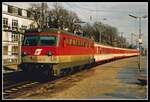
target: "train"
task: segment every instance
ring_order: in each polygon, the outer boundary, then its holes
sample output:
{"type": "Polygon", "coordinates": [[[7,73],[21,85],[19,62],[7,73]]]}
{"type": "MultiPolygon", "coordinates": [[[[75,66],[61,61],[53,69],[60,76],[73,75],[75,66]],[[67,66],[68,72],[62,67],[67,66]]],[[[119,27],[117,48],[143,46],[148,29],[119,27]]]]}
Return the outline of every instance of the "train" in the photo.
{"type": "Polygon", "coordinates": [[[66,31],[55,29],[31,29],[33,30],[28,30],[24,35],[24,39],[22,43],[21,50],[21,63],[19,66],[24,72],[33,74],[41,74],[47,77],[60,76],[72,72],[76,70],[79,70],[88,66],[92,65],[96,63],[113,59],[129,57],[130,56],[135,56],[139,55],[139,51],[134,49],[117,48],[117,47],[108,46],[100,44],[89,38],[81,36],[76,35],[72,33],[70,33],[66,31]]]}

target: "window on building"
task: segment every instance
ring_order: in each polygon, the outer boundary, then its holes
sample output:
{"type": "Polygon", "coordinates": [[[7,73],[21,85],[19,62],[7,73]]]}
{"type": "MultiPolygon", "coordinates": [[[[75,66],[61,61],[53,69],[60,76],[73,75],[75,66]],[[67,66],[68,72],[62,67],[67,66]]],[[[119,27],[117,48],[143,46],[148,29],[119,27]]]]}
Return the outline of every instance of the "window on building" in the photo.
{"type": "Polygon", "coordinates": [[[12,34],[11,39],[12,37],[12,42],[17,42],[19,38],[19,35],[17,34],[12,34]]]}
{"type": "Polygon", "coordinates": [[[24,30],[27,29],[27,26],[23,25],[20,27],[24,30]]]}
{"type": "Polygon", "coordinates": [[[13,8],[13,12],[11,12],[18,15],[18,8],[14,7],[13,8]]]}
{"type": "Polygon", "coordinates": [[[12,27],[14,28],[18,28],[18,20],[12,20],[12,27]]]}
{"type": "Polygon", "coordinates": [[[18,55],[18,46],[12,46],[12,55],[18,55]]]}
{"type": "Polygon", "coordinates": [[[31,12],[29,11],[27,11],[27,17],[30,18],[31,18],[31,12]]]}
{"type": "Polygon", "coordinates": [[[18,15],[22,16],[22,9],[18,8],[18,15]]]}
{"type": "Polygon", "coordinates": [[[8,27],[8,18],[3,18],[3,27],[8,27]]]}
{"type": "Polygon", "coordinates": [[[3,46],[3,55],[8,55],[8,46],[3,46]]]}
{"type": "Polygon", "coordinates": [[[13,13],[13,6],[8,5],[8,13],[13,13]]]}
{"type": "Polygon", "coordinates": [[[26,10],[22,10],[22,16],[27,17],[27,11],[26,10]]]}
{"type": "Polygon", "coordinates": [[[8,5],[8,13],[18,14],[18,8],[13,6],[8,5]]]}
{"type": "Polygon", "coordinates": [[[31,29],[35,28],[35,27],[32,23],[30,26],[31,29]]]}

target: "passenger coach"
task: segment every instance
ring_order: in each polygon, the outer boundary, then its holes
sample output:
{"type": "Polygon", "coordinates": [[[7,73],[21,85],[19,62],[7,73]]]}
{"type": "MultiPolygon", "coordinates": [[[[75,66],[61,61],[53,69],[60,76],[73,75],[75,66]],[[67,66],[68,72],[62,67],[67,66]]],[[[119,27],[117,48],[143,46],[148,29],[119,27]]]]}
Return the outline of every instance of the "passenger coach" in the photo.
{"type": "Polygon", "coordinates": [[[122,48],[115,47],[103,45],[98,43],[94,43],[94,56],[95,62],[99,62],[106,61],[114,59],[123,58],[133,56],[139,55],[139,51],[138,51],[134,49],[130,49],[122,48]]]}

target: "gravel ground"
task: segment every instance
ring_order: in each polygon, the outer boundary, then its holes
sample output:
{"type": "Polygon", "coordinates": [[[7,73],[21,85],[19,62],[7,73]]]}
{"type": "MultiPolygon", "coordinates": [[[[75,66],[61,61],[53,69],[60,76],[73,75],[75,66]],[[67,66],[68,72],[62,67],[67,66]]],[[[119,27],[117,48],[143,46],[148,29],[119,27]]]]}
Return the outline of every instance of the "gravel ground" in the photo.
{"type": "Polygon", "coordinates": [[[91,69],[85,70],[81,72],[77,73],[66,78],[66,77],[61,80],[57,81],[54,83],[47,83],[40,87],[42,88],[36,88],[23,95],[16,97],[18,99],[146,99],[147,97],[147,85],[141,85],[137,83],[140,82],[136,79],[142,74],[147,75],[147,62],[146,57],[142,57],[141,61],[142,63],[142,71],[140,72],[138,71],[137,62],[137,57],[132,57],[130,58],[122,59],[97,66],[91,69]]]}

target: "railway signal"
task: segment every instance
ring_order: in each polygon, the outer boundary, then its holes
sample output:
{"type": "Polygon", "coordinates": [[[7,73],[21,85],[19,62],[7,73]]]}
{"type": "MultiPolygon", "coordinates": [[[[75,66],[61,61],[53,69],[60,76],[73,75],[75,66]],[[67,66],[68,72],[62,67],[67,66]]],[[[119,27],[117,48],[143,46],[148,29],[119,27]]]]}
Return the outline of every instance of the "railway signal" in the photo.
{"type": "MultiPolygon", "coordinates": [[[[139,50],[140,52],[141,43],[142,45],[141,32],[141,19],[143,18],[147,18],[147,15],[141,16],[140,17],[129,14],[130,17],[137,19],[139,19],[139,50]]],[[[141,53],[139,55],[139,60],[137,61],[139,61],[138,65],[139,67],[139,71],[141,71],[140,59],[141,53]]]]}

